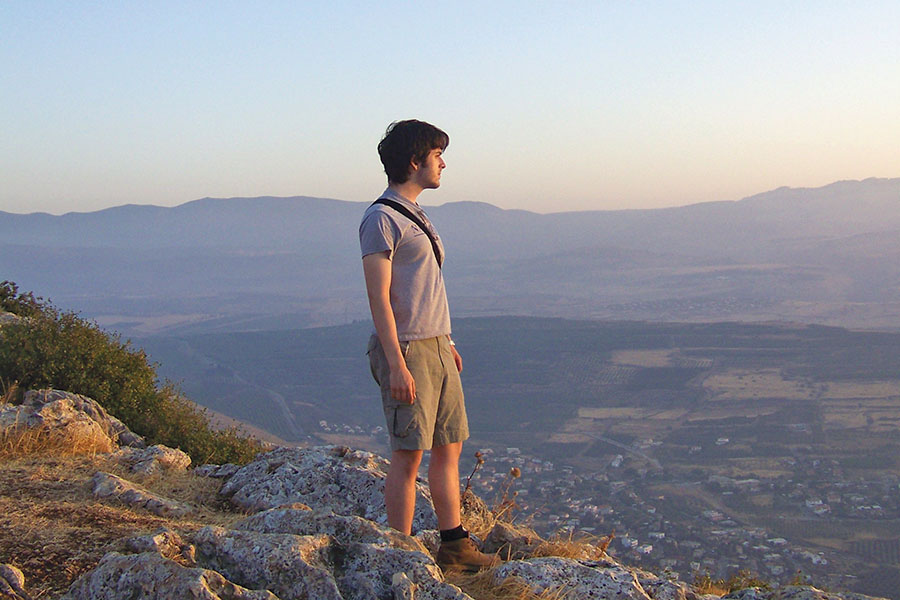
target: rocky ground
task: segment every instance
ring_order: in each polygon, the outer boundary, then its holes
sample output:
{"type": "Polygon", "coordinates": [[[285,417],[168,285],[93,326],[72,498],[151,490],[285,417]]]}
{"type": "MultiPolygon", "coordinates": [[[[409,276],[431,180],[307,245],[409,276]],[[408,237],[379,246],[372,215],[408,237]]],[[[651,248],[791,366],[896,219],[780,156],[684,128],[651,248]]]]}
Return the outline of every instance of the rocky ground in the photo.
{"type": "MultiPolygon", "coordinates": [[[[386,526],[381,498],[387,460],[374,454],[339,446],[272,449],[247,465],[205,465],[194,468],[182,452],[159,446],[149,447],[90,399],[61,392],[29,392],[21,406],[0,405],[0,599],[87,598],[355,599],[582,598],[653,600],[716,600],[721,596],[620,564],[597,542],[546,542],[525,529],[501,521],[476,495],[466,495],[464,523],[483,540],[486,551],[499,551],[509,559],[503,565],[479,576],[445,576],[432,558],[437,541],[434,515],[426,485],[417,486],[416,537],[404,536],[386,526]]],[[[771,590],[748,588],[723,597],[735,600],[858,600],[864,596],[823,592],[807,586],[794,586],[771,590]]]]}

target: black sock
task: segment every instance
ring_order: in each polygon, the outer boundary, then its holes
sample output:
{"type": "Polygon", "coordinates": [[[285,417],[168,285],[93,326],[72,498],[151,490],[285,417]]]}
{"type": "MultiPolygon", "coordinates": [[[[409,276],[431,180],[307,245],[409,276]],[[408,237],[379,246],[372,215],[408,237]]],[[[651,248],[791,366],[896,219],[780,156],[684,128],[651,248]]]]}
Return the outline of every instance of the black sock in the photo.
{"type": "Polygon", "coordinates": [[[440,533],[441,541],[446,542],[453,541],[469,537],[468,533],[461,524],[455,528],[447,530],[441,530],[440,533]]]}

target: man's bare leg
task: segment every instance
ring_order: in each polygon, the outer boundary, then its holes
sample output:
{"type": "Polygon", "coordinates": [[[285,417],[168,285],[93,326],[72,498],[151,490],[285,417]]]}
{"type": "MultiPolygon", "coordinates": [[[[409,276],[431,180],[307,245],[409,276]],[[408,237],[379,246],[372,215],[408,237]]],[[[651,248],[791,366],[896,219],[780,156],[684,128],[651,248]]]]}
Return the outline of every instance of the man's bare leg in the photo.
{"type": "Polygon", "coordinates": [[[461,523],[460,514],[460,496],[459,461],[463,443],[459,442],[433,448],[431,452],[428,475],[430,489],[440,531],[457,528],[461,523]]]}
{"type": "Polygon", "coordinates": [[[384,492],[388,523],[393,528],[407,535],[411,534],[415,505],[415,482],[423,451],[419,450],[397,450],[392,452],[392,458],[385,482],[384,492]]]}

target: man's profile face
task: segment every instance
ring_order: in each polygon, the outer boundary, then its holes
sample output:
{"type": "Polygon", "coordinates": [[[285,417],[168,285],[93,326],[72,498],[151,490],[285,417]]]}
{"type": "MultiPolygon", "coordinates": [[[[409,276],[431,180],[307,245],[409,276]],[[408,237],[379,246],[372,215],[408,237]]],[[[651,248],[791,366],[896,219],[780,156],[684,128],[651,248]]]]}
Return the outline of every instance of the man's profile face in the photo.
{"type": "Polygon", "coordinates": [[[446,166],[442,157],[443,151],[440,147],[432,149],[421,163],[412,162],[414,166],[410,178],[411,180],[423,189],[435,189],[440,186],[441,172],[446,166]]]}

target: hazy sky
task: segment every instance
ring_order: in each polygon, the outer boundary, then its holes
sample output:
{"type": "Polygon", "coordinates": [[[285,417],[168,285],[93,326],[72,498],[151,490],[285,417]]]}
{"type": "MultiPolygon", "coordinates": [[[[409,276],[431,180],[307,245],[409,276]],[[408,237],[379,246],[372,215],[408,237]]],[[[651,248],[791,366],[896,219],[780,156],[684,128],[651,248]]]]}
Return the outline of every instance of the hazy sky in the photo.
{"type": "Polygon", "coordinates": [[[739,198],[781,186],[813,187],[844,179],[900,176],[900,2],[751,1],[628,2],[624,0],[569,2],[330,2],[0,2],[0,211],[86,211],[127,203],[174,205],[205,196],[311,195],[358,201],[373,199],[385,185],[375,147],[389,121],[415,116],[444,128],[451,137],[442,189],[420,197],[426,205],[467,199],[538,211],[654,207],[739,198]]]}

